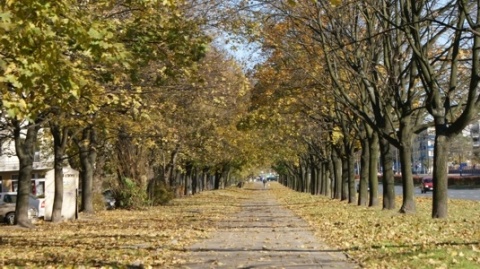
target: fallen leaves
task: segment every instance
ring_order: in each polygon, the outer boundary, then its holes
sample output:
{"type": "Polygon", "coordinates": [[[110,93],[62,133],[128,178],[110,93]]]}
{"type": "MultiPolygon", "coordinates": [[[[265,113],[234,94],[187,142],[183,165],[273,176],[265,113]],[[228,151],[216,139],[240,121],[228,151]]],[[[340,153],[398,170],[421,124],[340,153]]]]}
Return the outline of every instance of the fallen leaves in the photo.
{"type": "Polygon", "coordinates": [[[76,221],[55,224],[41,221],[32,230],[12,228],[8,226],[0,226],[0,266],[6,268],[20,267],[39,268],[99,267],[104,268],[156,268],[185,263],[177,255],[184,250],[184,246],[205,238],[215,230],[215,222],[226,218],[231,214],[239,210],[239,204],[245,199],[246,193],[233,188],[219,191],[207,191],[189,198],[174,200],[171,204],[137,211],[122,210],[106,211],[100,212],[93,217],[89,216],[82,217],[76,221]]]}
{"type": "MultiPolygon", "coordinates": [[[[54,224],[41,221],[34,230],[17,229],[6,226],[0,227],[0,266],[7,268],[20,267],[36,268],[77,267],[118,268],[136,267],[151,268],[182,266],[185,262],[179,254],[184,253],[184,247],[214,234],[218,221],[230,218],[232,213],[240,209],[239,205],[252,193],[237,188],[215,191],[209,191],[187,198],[174,200],[171,204],[137,211],[117,210],[100,212],[93,217],[83,218],[77,221],[54,224]]],[[[430,214],[431,201],[426,198],[418,198],[416,214],[399,214],[395,211],[385,211],[380,208],[369,208],[353,205],[319,196],[294,192],[277,184],[271,184],[269,193],[274,194],[280,202],[306,220],[313,229],[319,240],[324,241],[331,247],[343,251],[366,268],[480,268],[480,209],[479,202],[457,200],[449,204],[450,217],[445,220],[431,219],[430,214]]],[[[261,246],[262,251],[269,251],[273,239],[266,237],[261,246]]]]}
{"type": "MultiPolygon", "coordinates": [[[[321,196],[313,196],[309,194],[295,192],[279,185],[273,185],[272,191],[284,205],[306,220],[315,230],[315,234],[329,245],[344,251],[366,268],[480,268],[480,203],[476,201],[468,201],[456,200],[449,203],[450,218],[440,220],[431,218],[431,200],[427,198],[417,198],[417,214],[400,214],[396,211],[386,211],[379,208],[366,208],[321,196]]],[[[401,205],[400,196],[396,204],[401,205]]]]}

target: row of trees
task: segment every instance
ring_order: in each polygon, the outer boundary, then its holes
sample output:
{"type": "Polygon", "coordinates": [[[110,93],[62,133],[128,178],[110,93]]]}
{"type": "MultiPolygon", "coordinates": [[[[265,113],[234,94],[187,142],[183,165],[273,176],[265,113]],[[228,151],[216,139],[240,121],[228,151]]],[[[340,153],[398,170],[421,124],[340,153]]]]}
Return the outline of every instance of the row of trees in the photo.
{"type": "Polygon", "coordinates": [[[278,155],[277,170],[298,179],[288,182],[292,187],[305,191],[304,176],[308,174],[312,177],[310,187],[312,192],[325,194],[354,203],[356,196],[354,172],[354,153],[361,151],[359,204],[377,206],[377,164],[381,164],[383,172],[383,209],[395,209],[392,146],[399,150],[403,188],[403,200],[400,211],[406,213],[415,211],[414,188],[412,172],[412,141],[416,134],[429,127],[435,128],[435,141],[433,171],[434,184],[432,218],[447,218],[447,160],[449,153],[449,143],[473,120],[477,118],[480,98],[479,86],[480,6],[478,2],[461,0],[441,1],[402,0],[320,1],[256,1],[250,10],[263,22],[252,37],[262,44],[267,60],[256,67],[256,84],[252,99],[256,108],[256,119],[268,119],[263,125],[281,126],[275,133],[279,141],[290,136],[288,147],[299,149],[296,154],[278,155]],[[330,189],[332,183],[333,193],[328,193],[330,189]]]}
{"type": "Polygon", "coordinates": [[[54,156],[56,186],[52,221],[60,221],[62,204],[62,168],[66,159],[81,172],[82,192],[81,211],[93,213],[92,197],[95,184],[112,175],[126,206],[132,206],[135,201],[157,203],[157,192],[194,193],[211,185],[219,189],[231,174],[240,171],[250,174],[249,167],[273,159],[278,173],[296,176],[288,184],[299,190],[306,190],[304,175],[311,174],[309,190],[352,202],[356,200],[354,174],[354,152],[361,152],[361,174],[359,204],[377,206],[377,164],[383,165],[383,209],[395,209],[391,146],[399,148],[404,188],[401,212],[415,212],[411,163],[411,141],[415,134],[430,126],[436,129],[433,218],[447,217],[447,186],[446,163],[449,142],[477,115],[479,71],[478,3],[466,1],[380,1],[225,1],[209,0],[183,1],[52,1],[30,0],[0,2],[1,123],[4,137],[14,140],[20,162],[17,224],[29,226],[27,207],[34,152],[38,149],[40,129],[54,156]],[[250,75],[255,84],[254,90],[239,65],[211,43],[221,25],[224,30],[240,33],[261,46],[264,60],[250,75]]]}
{"type": "Polygon", "coordinates": [[[79,170],[82,184],[81,211],[88,213],[94,213],[93,200],[94,190],[101,190],[104,178],[114,178],[109,187],[115,188],[123,206],[159,203],[171,195],[221,187],[233,173],[239,173],[240,168],[248,166],[247,160],[261,158],[252,142],[256,140],[255,134],[247,132],[239,133],[236,124],[246,109],[250,90],[249,83],[239,65],[217,46],[211,46],[216,31],[227,19],[235,28],[235,13],[221,1],[209,0],[187,1],[75,1],[67,0],[55,1],[30,0],[26,1],[4,1],[0,3],[0,61],[1,117],[2,139],[13,139],[20,163],[16,217],[16,224],[31,227],[27,213],[32,171],[35,152],[42,149],[44,155],[54,154],[55,192],[52,221],[60,221],[63,196],[63,178],[62,169],[66,161],[79,170]]]}

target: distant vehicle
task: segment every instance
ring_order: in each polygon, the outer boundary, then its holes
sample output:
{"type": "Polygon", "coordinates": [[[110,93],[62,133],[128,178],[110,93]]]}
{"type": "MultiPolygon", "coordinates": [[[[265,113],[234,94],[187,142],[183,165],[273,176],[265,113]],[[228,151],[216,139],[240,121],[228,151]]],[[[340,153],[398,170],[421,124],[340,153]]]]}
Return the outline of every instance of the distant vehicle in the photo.
{"type": "MultiPolygon", "coordinates": [[[[15,217],[15,213],[17,197],[17,192],[5,192],[0,194],[0,219],[6,223],[10,225],[14,224],[15,217]]],[[[39,218],[45,216],[45,199],[37,197],[31,194],[30,193],[29,200],[29,211],[28,209],[29,218],[35,218],[33,217],[39,218]]]]}
{"type": "Polygon", "coordinates": [[[269,178],[268,176],[266,180],[269,181],[277,181],[277,177],[273,176],[269,176],[269,178]]]}
{"type": "Polygon", "coordinates": [[[424,177],[423,179],[422,177],[421,183],[420,190],[421,188],[421,193],[426,193],[428,191],[433,191],[433,178],[431,177],[424,177]]]}
{"type": "MultiPolygon", "coordinates": [[[[356,188],[357,193],[361,192],[360,191],[360,183],[357,183],[356,188]]],[[[367,191],[370,191],[370,187],[368,185],[367,187],[367,191]]]]}
{"type": "Polygon", "coordinates": [[[115,209],[116,200],[115,200],[113,191],[111,190],[107,190],[102,193],[104,200],[105,206],[107,210],[111,210],[115,209]]]}

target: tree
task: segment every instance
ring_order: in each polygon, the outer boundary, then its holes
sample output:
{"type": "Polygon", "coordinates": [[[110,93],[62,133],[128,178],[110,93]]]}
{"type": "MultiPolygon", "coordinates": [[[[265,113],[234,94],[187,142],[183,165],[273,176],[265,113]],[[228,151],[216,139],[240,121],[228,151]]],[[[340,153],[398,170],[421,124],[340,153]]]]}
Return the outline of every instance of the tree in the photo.
{"type": "Polygon", "coordinates": [[[449,144],[477,115],[480,97],[478,86],[479,82],[480,38],[478,31],[480,7],[477,2],[460,1],[398,1],[397,4],[401,13],[401,21],[390,22],[392,26],[403,31],[413,54],[412,62],[417,67],[428,112],[433,119],[435,130],[435,136],[433,174],[434,185],[432,214],[432,218],[446,218],[448,214],[447,206],[448,202],[447,191],[448,187],[447,174],[447,164],[449,152],[449,144]]]}
{"type": "Polygon", "coordinates": [[[85,20],[81,11],[70,7],[75,4],[71,1],[60,1],[45,3],[41,1],[28,1],[26,2],[9,2],[2,6],[0,11],[2,23],[0,30],[2,35],[2,41],[0,47],[2,72],[0,76],[2,85],[2,109],[7,111],[8,118],[14,127],[14,133],[17,151],[21,166],[19,173],[19,195],[16,218],[19,225],[24,226],[30,226],[27,217],[27,210],[29,189],[35,141],[38,130],[47,119],[55,106],[67,107],[70,100],[77,99],[81,91],[93,85],[89,71],[84,69],[82,63],[104,57],[104,60],[111,59],[104,54],[108,50],[108,55],[115,57],[119,55],[122,47],[116,46],[108,47],[109,41],[108,37],[98,35],[104,31],[97,29],[95,24],[85,20]],[[28,131],[25,137],[21,133],[24,128],[28,131]],[[100,41],[106,46],[97,46],[100,41]],[[52,103],[47,101],[57,100],[52,103]]]}

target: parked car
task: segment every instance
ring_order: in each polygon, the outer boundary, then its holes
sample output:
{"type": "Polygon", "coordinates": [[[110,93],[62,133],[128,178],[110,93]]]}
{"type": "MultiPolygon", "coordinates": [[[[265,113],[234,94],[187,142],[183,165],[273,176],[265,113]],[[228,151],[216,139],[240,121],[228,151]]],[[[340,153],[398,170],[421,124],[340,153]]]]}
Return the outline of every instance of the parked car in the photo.
{"type": "MultiPolygon", "coordinates": [[[[0,220],[2,220],[6,223],[12,225],[14,224],[15,217],[15,213],[17,197],[17,192],[5,192],[0,194],[0,220]]],[[[28,209],[29,218],[34,218],[44,217],[45,213],[45,198],[39,198],[31,194],[29,197],[29,211],[28,209]]]]}
{"type": "Polygon", "coordinates": [[[36,196],[31,194],[29,198],[29,203],[30,207],[35,209],[37,218],[41,218],[45,217],[45,198],[36,196]]]}
{"type": "Polygon", "coordinates": [[[433,178],[431,177],[424,177],[423,179],[422,177],[421,183],[420,190],[421,188],[421,193],[426,193],[428,191],[433,191],[433,178]]]}
{"type": "Polygon", "coordinates": [[[14,223],[15,215],[16,201],[16,197],[14,198],[7,194],[0,194],[1,199],[0,202],[0,219],[5,223],[13,225],[14,223]]]}
{"type": "Polygon", "coordinates": [[[113,191],[111,190],[107,190],[102,193],[106,209],[108,210],[112,210],[115,209],[116,200],[115,200],[113,191]]]}
{"type": "MultiPolygon", "coordinates": [[[[358,194],[360,191],[360,183],[357,183],[356,186],[356,190],[358,194]]],[[[369,192],[370,191],[370,187],[368,185],[367,187],[367,191],[369,192]]]]}

